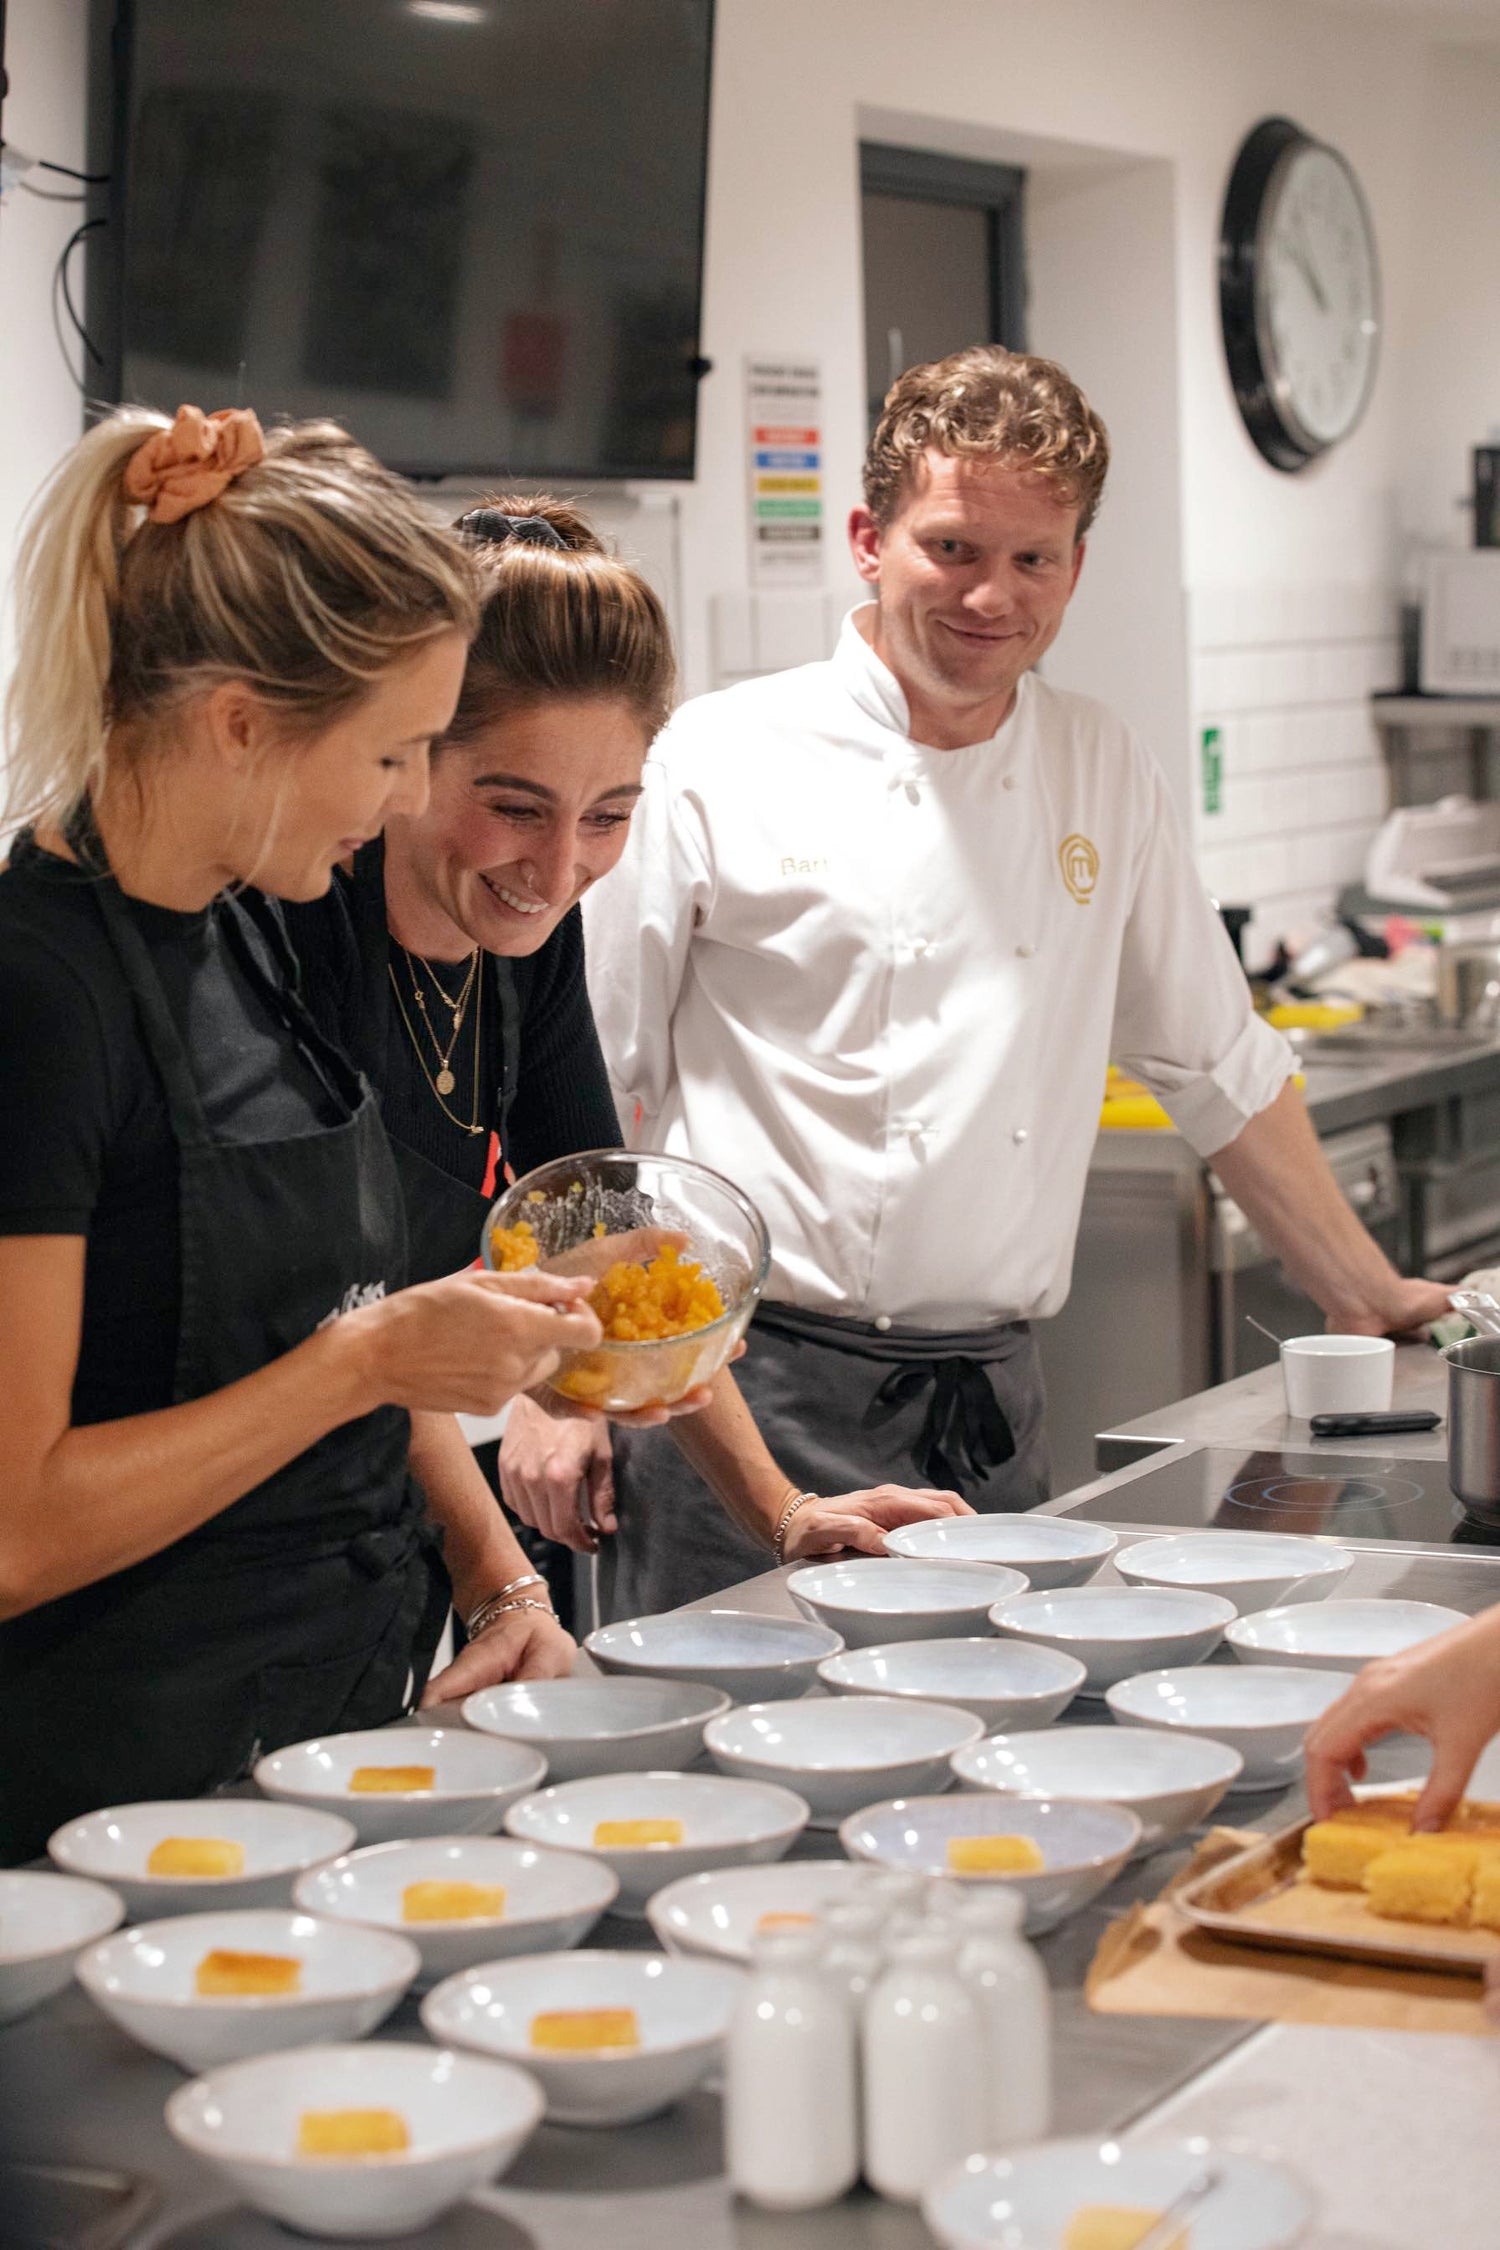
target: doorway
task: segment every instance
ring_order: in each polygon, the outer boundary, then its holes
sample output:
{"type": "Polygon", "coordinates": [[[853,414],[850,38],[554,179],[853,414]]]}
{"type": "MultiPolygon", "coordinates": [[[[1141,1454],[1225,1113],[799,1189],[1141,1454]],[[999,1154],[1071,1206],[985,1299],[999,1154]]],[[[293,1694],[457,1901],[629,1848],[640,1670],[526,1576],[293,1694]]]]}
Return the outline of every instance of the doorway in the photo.
{"type": "Polygon", "coordinates": [[[1025,286],[1023,220],[1024,173],[1021,169],[866,141],[860,148],[868,425],[873,430],[887,391],[903,369],[932,360],[974,343],[995,342],[1017,351],[1025,348],[1025,286]]]}

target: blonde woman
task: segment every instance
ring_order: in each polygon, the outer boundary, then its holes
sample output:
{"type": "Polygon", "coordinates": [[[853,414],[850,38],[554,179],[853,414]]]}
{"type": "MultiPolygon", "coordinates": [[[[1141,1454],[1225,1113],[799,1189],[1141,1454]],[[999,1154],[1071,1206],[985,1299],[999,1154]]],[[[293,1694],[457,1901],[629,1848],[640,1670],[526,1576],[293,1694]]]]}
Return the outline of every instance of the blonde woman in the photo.
{"type": "Polygon", "coordinates": [[[131,410],[96,425],[51,480],[28,534],[18,576],[19,661],[8,710],[13,810],[31,818],[0,881],[0,1389],[0,1696],[5,1744],[0,1860],[32,1856],[57,1822],[99,1803],[203,1793],[243,1772],[258,1748],[397,1716],[424,1679],[448,1603],[502,1602],[515,1553],[451,1419],[455,1410],[491,1411],[599,1331],[573,1285],[506,1286],[476,1273],[405,1289],[405,1216],[374,1098],[299,1002],[277,916],[238,889],[309,901],[389,814],[423,810],[431,745],[450,722],[480,601],[473,562],[369,456],[328,423],[261,432],[252,415],[181,409],[174,424],[131,410]],[[414,1470],[447,1541],[441,1566],[414,1470]]]}

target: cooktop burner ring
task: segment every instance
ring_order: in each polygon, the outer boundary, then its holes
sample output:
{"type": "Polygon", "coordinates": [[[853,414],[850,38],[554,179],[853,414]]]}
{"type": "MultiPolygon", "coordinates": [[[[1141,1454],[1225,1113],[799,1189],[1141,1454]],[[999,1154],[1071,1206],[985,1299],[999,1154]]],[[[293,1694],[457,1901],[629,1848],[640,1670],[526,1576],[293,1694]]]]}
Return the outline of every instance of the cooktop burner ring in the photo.
{"type": "Polygon", "coordinates": [[[1423,1485],[1409,1478],[1327,1474],[1310,1470],[1277,1476],[1242,1479],[1225,1489],[1221,1503],[1251,1513],[1300,1505],[1329,1505],[1336,1502],[1340,1507],[1408,1508],[1425,1500],[1423,1485]]]}

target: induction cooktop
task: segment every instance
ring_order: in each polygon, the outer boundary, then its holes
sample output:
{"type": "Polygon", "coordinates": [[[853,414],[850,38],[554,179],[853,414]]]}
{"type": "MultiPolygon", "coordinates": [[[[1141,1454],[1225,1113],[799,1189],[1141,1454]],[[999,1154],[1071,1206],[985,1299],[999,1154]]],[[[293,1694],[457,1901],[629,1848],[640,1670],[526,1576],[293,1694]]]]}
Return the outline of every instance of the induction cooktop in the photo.
{"type": "Polygon", "coordinates": [[[1164,1462],[1130,1481],[1065,1510],[1066,1515],[1124,1526],[1218,1528],[1432,1545],[1462,1545],[1500,1550],[1500,1528],[1469,1516],[1450,1490],[1444,1462],[1209,1447],[1164,1462]]]}

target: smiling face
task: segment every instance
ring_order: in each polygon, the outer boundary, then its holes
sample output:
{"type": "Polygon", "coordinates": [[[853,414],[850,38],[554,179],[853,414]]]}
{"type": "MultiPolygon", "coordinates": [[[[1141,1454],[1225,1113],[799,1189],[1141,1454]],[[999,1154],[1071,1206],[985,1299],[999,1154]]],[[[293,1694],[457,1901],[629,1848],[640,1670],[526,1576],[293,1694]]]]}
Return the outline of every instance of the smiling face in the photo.
{"type": "Polygon", "coordinates": [[[472,741],[445,746],[434,761],[430,801],[420,816],[392,819],[386,829],[386,890],[391,929],[405,947],[430,959],[462,960],[477,945],[500,955],[521,956],[537,951],[588,887],[615,866],[623,851],[649,742],[643,721],[623,699],[590,697],[517,707],[472,741]]]}
{"type": "Polygon", "coordinates": [[[935,748],[954,748],[989,738],[1009,714],[1018,682],[1055,640],[1081,568],[1085,545],[1076,536],[1079,511],[1042,474],[992,458],[948,455],[929,448],[884,529],[864,507],[854,510],[849,531],[856,568],[877,594],[872,644],[907,696],[913,738],[935,748]]]}

